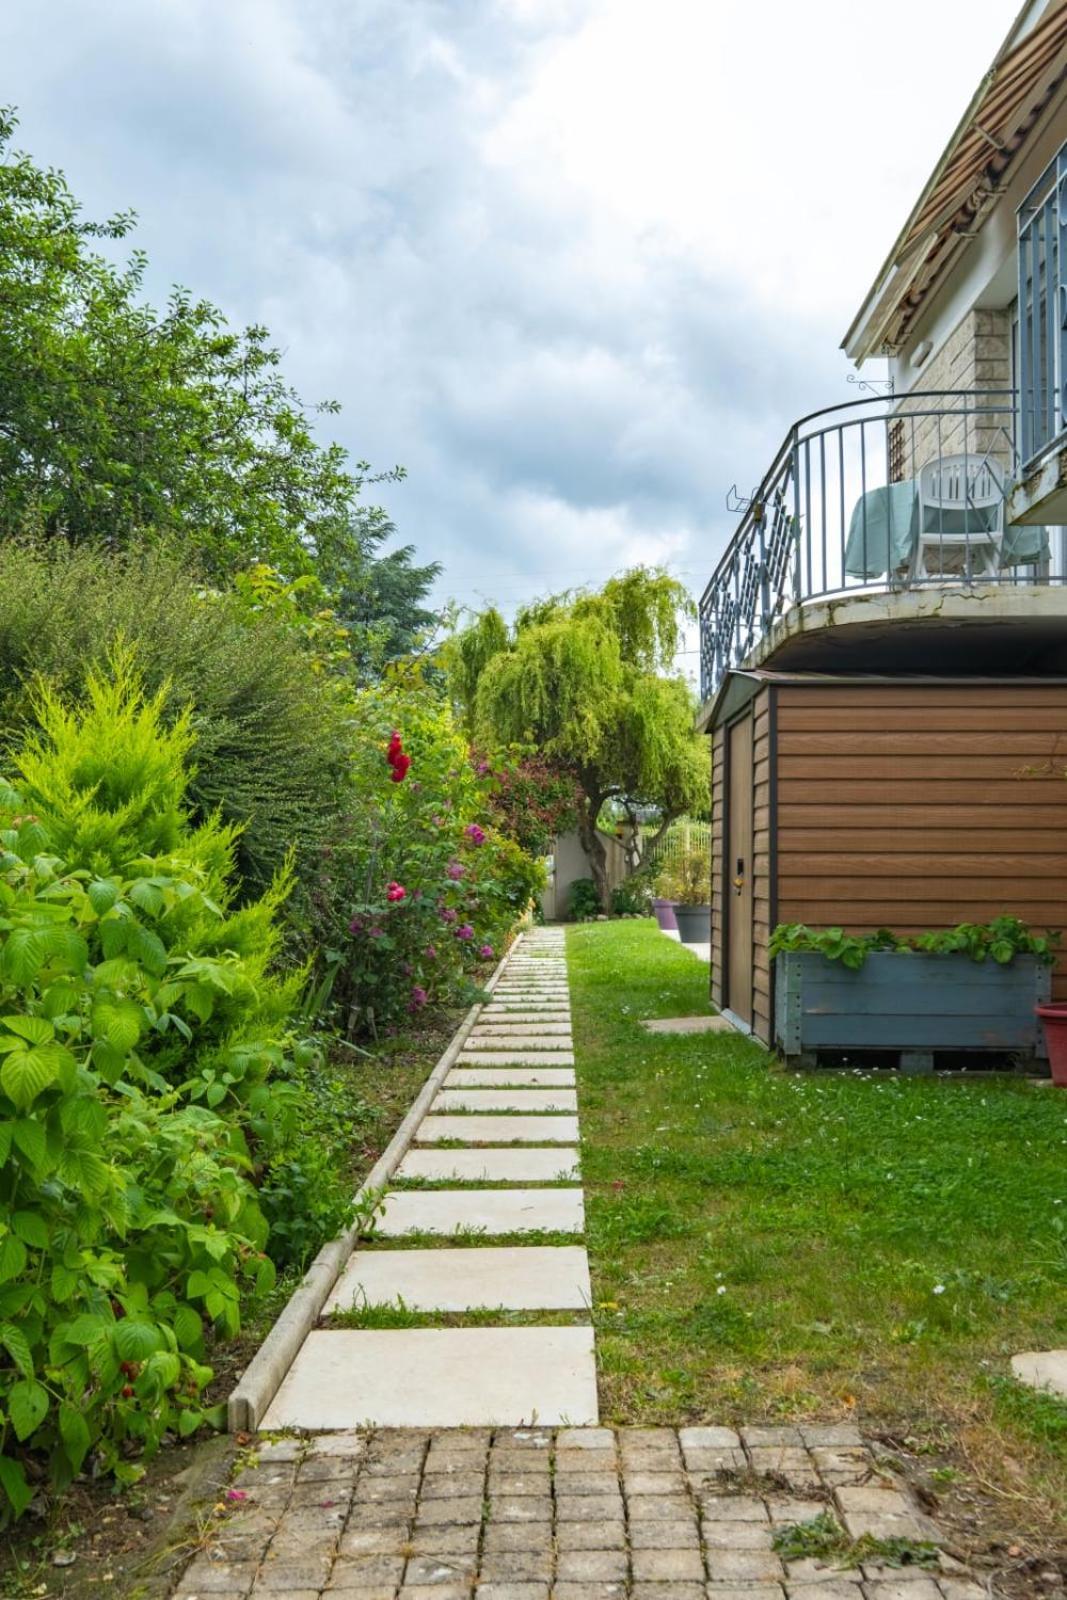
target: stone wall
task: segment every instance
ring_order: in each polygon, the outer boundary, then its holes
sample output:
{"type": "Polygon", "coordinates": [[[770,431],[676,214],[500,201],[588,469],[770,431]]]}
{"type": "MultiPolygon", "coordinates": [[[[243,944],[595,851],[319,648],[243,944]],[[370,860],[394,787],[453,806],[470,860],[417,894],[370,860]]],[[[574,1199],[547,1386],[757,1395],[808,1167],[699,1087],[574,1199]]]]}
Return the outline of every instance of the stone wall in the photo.
{"type": "MultiPolygon", "coordinates": [[[[910,401],[905,395],[897,407],[898,421],[892,425],[891,476],[895,479],[915,477],[922,466],[939,457],[961,454],[987,455],[1006,471],[1010,464],[1012,424],[1010,407],[978,416],[957,415],[923,416],[907,421],[916,411],[939,410],[951,413],[954,404],[951,398],[910,401]]],[[[917,389],[965,391],[1010,390],[1012,381],[1011,338],[1011,311],[976,309],[968,313],[939,350],[929,357],[916,382],[917,389]]],[[[996,405],[996,396],[976,399],[976,405],[996,405]]]]}

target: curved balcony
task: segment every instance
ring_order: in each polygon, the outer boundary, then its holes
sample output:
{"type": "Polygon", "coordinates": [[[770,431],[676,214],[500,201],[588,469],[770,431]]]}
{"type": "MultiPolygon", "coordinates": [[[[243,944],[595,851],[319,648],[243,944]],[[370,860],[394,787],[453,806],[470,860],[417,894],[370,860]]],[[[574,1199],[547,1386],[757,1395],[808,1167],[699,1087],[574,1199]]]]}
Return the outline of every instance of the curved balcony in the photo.
{"type": "Polygon", "coordinates": [[[1064,585],[1063,530],[1011,523],[1007,501],[1017,472],[1014,391],[1005,390],[920,392],[896,398],[860,400],[812,413],[794,425],[743,512],[742,520],[700,601],[702,699],[711,700],[728,670],[749,663],[769,634],[810,602],[935,588],[958,591],[989,585],[1064,585]]]}

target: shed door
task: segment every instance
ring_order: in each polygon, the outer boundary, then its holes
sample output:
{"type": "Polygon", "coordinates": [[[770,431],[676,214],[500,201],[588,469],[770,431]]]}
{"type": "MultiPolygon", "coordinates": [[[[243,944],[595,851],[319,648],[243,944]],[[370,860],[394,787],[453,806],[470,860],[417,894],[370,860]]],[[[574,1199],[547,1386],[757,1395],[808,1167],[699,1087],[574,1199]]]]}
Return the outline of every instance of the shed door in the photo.
{"type": "Polygon", "coordinates": [[[726,1002],[731,1012],[746,1024],[752,1021],[753,960],[753,902],[752,879],[753,813],[753,720],[747,715],[728,729],[728,806],[726,822],[727,981],[726,1002]]]}

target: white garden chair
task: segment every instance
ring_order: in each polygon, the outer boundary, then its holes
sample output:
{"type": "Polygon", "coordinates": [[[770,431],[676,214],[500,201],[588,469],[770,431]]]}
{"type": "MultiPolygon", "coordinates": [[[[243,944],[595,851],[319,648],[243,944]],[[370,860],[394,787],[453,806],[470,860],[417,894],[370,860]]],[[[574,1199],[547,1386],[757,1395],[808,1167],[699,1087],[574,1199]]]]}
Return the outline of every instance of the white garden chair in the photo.
{"type": "Polygon", "coordinates": [[[912,577],[990,575],[998,571],[1004,527],[1004,490],[987,456],[963,454],[936,458],[921,468],[918,480],[918,530],[912,577]],[[930,574],[927,562],[928,551],[937,550],[941,571],[930,574]],[[962,557],[962,572],[945,561],[946,556],[962,557]]]}

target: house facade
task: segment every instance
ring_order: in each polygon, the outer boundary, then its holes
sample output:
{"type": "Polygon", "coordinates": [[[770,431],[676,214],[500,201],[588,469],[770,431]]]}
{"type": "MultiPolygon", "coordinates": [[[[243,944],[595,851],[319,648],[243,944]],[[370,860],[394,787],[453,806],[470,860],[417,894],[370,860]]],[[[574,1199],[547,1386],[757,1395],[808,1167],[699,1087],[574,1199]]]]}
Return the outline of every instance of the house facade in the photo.
{"type": "MultiPolygon", "coordinates": [[[[774,1040],[774,976],[767,943],[778,922],[915,932],[1011,913],[1040,928],[1067,926],[1067,0],[1031,0],[1012,27],[845,336],[844,348],[857,365],[885,357],[890,381],[871,380],[866,396],[800,419],[773,458],[701,600],[702,724],[713,741],[713,1000],[768,1044],[774,1040]]],[[[1053,980],[1056,997],[1067,999],[1067,971],[1053,980]]]]}

